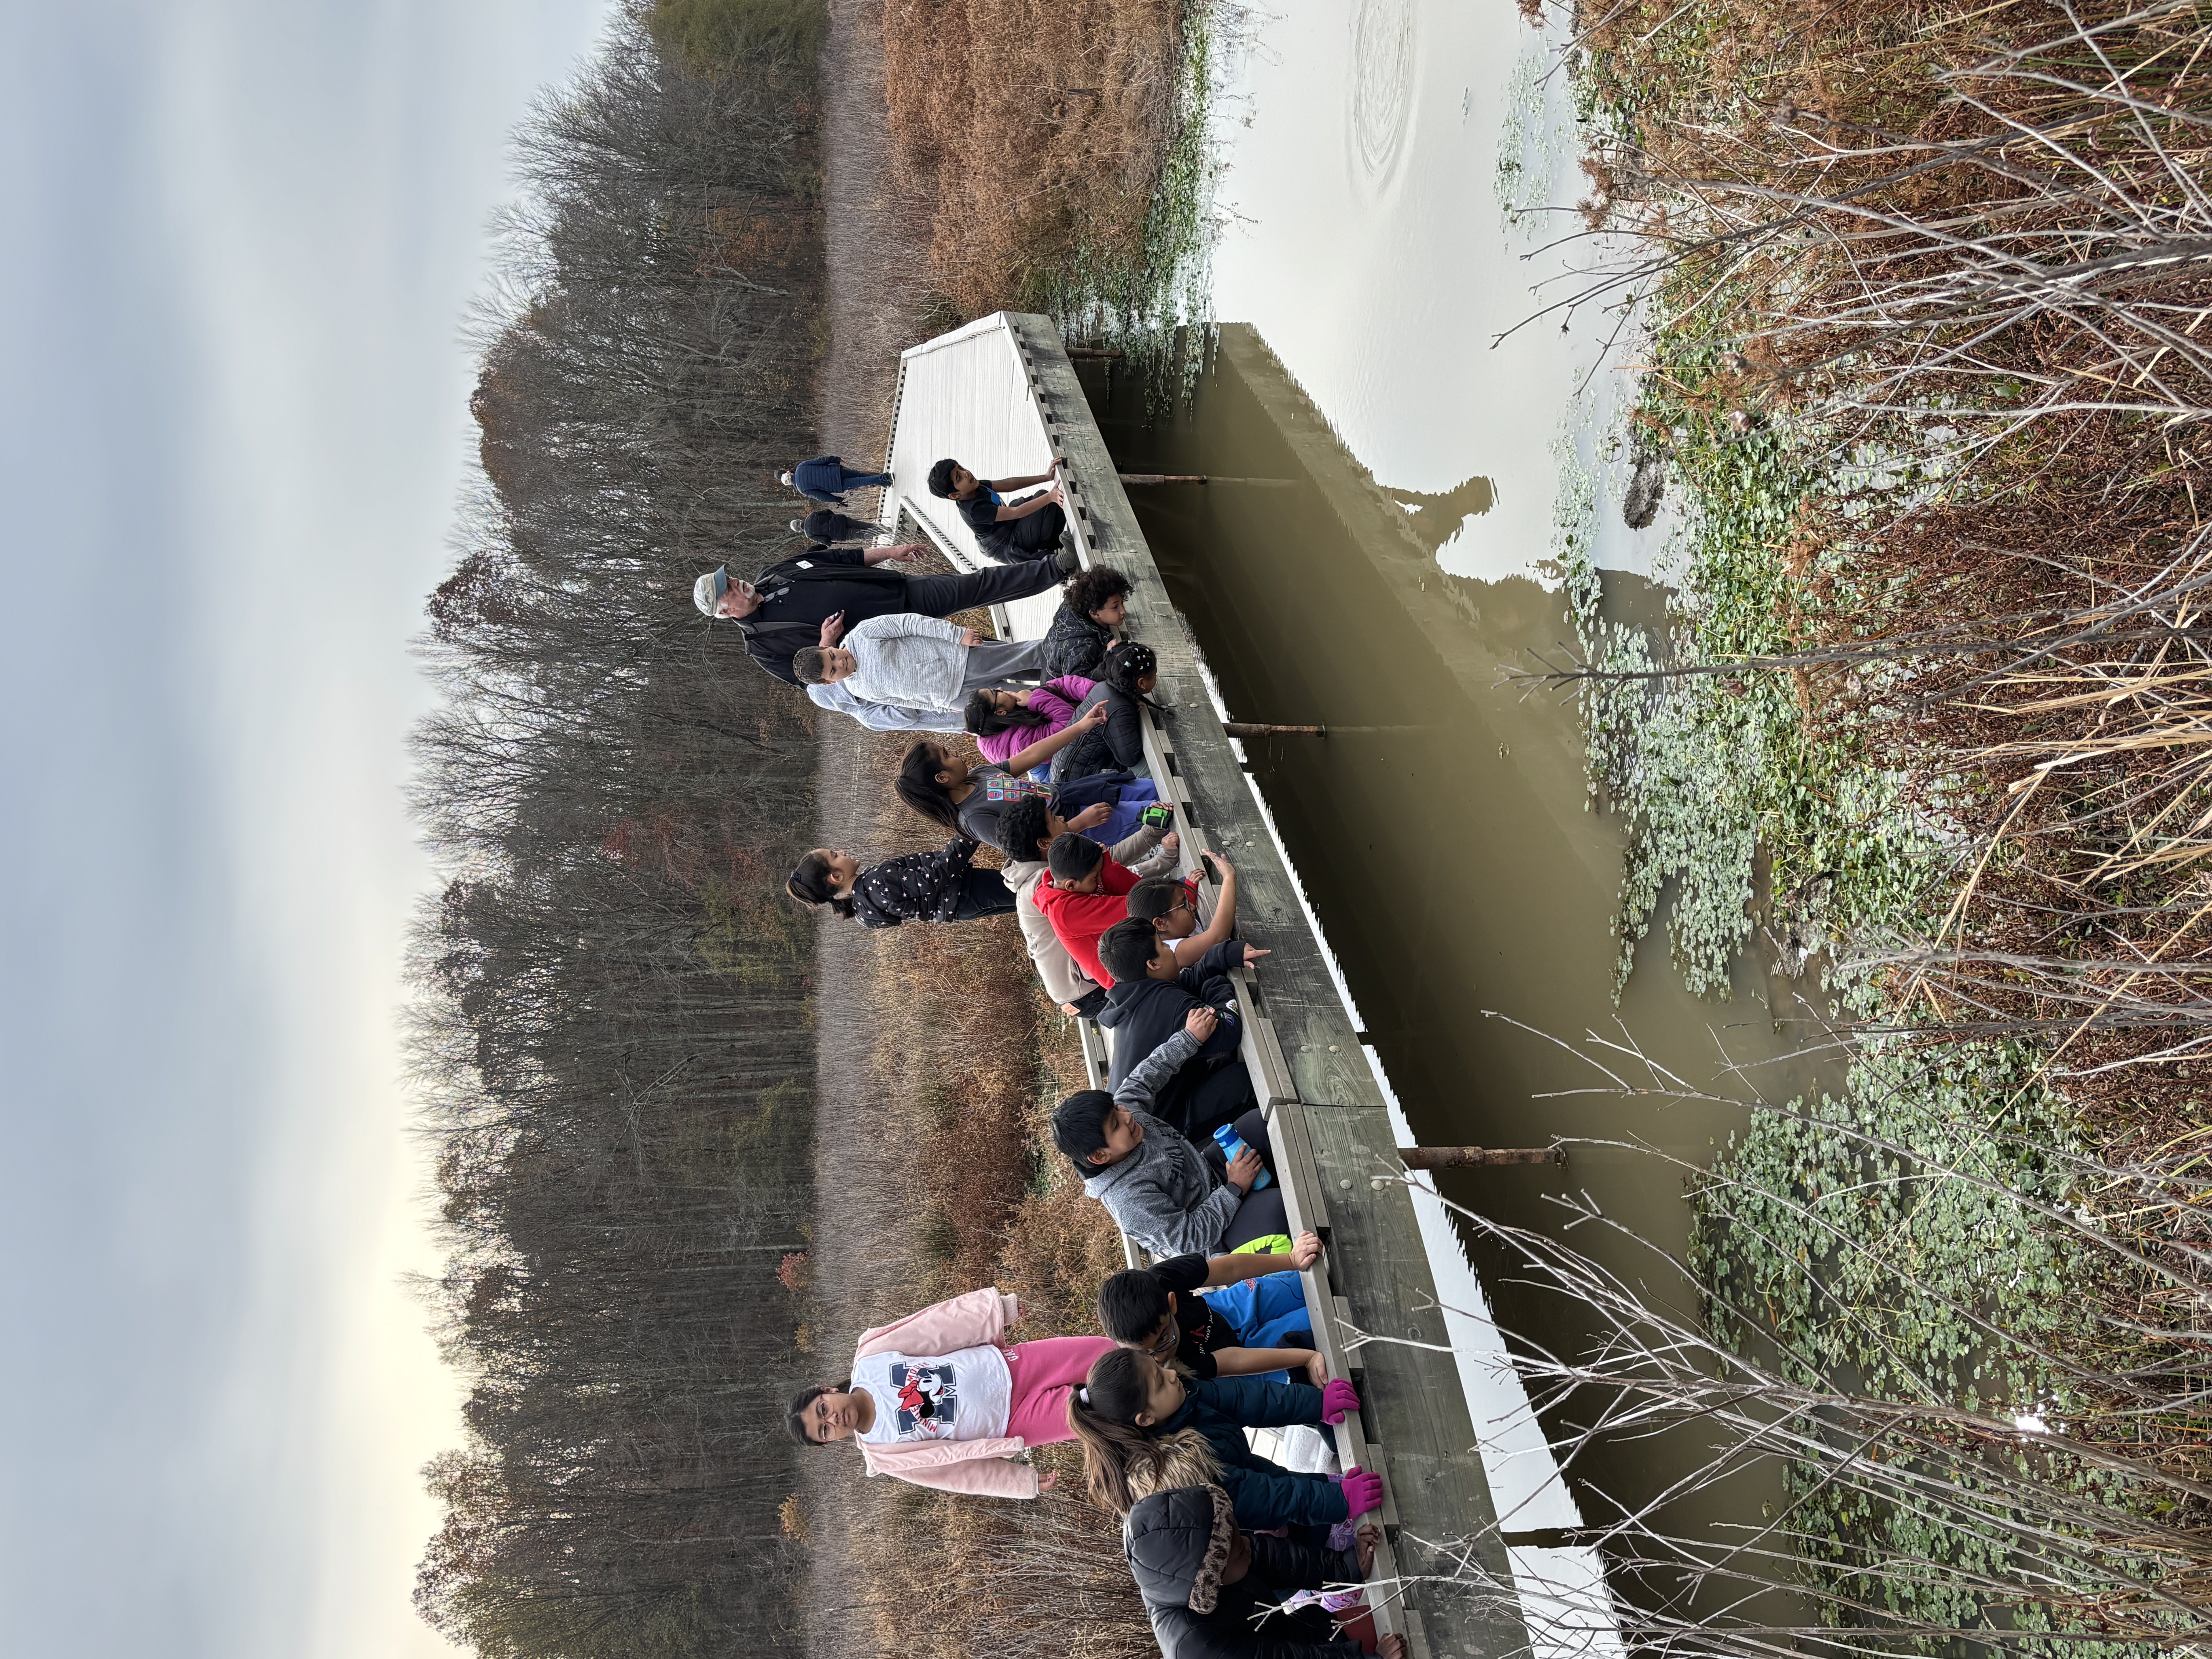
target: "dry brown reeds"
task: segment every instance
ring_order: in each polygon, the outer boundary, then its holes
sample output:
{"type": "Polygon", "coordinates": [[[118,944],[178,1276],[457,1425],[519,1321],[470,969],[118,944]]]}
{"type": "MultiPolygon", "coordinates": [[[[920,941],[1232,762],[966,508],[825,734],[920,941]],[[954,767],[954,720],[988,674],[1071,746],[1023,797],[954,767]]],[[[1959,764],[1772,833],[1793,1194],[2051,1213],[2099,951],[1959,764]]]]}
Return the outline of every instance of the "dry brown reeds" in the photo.
{"type": "MultiPolygon", "coordinates": [[[[874,934],[835,919],[823,922],[819,954],[821,1075],[811,1336],[824,1380],[836,1380],[860,1330],[897,1312],[986,1283],[1023,1297],[1025,1336],[1092,1333],[1097,1285],[1121,1265],[1118,1233],[1052,1152],[1046,1125],[1052,1103],[1082,1079],[1080,1054],[1065,1022],[1038,987],[1011,917],[957,925],[910,925],[874,934]]],[[[958,1498],[887,1480],[865,1480],[842,1449],[825,1450],[808,1469],[799,1506],[812,1541],[814,1645],[819,1654],[914,1656],[1076,1654],[1083,1659],[1133,1659],[1152,1651],[1149,1627],[1123,1563],[1115,1520],[1079,1502],[1079,1461],[1063,1446],[1036,1454],[1056,1486],[1034,1504],[958,1498]]],[[[866,733],[840,720],[824,732],[821,790],[826,836],[871,859],[941,843],[942,832],[900,805],[887,787],[908,738],[866,733]]]]}
{"type": "Polygon", "coordinates": [[[1560,1388],[1619,1388],[1626,1424],[1734,1420],[1730,1449],[1790,1464],[1803,1504],[1736,1549],[1662,1536],[1638,1515],[1607,1541],[1634,1567],[1778,1583],[1806,1561],[1835,1627],[1707,1636],[1655,1623],[1641,1639],[1745,1653],[2195,1641],[2211,1607],[2207,1419],[2204,1053],[2212,1048],[2212,556],[2201,430],[2212,417],[2212,15],[2172,0],[2005,0],[1996,5],[1899,0],[1807,9],[1754,0],[1598,1],[1582,34],[1614,100],[1618,140],[1593,170],[1608,233],[1630,233],[1569,305],[1633,290],[1647,298],[1671,406],[1733,441],[1779,429],[1806,471],[1819,474],[1778,545],[1740,550],[1775,575],[1754,659],[1729,647],[1653,677],[1788,672],[1814,750],[1894,778],[1946,857],[1931,914],[1838,947],[1887,995],[1844,1103],[1770,1133],[1777,1113],[1698,1187],[1701,1217],[1731,1252],[1698,1281],[1717,1322],[1759,1339],[1714,1345],[1533,1236],[1506,1241],[1586,1306],[1615,1310],[1617,1346],[1595,1364],[1547,1358],[1560,1388]],[[2019,1200],[2011,1235],[1850,1226],[1851,1214],[1941,1215],[1945,1196],[1995,1184],[2019,1200]],[[1954,1321],[1971,1376],[1836,1364],[1954,1321]],[[1986,1095],[1941,1079],[1960,1044],[2010,1038],[1986,1095]],[[1998,1312],[2039,1259],[2065,1328],[1998,1312]],[[2042,1376],[2068,1401],[2063,1425],[2008,1393],[2014,1376],[2042,1376]],[[1930,1277],[1942,1251],[1965,1252],[1984,1276],[1948,1294],[1930,1277]],[[1846,1321],[1869,1335],[1793,1357],[1791,1340],[1846,1321]],[[2076,1109],[2027,1122],[2048,1085],[2076,1109]],[[1759,1274],[1763,1305],[1728,1306],[1759,1274]],[[1871,1121],[1915,1126],[1885,1140],[1871,1121]]]}
{"type": "Polygon", "coordinates": [[[2212,297],[2212,199],[2202,184],[2212,135],[2199,9],[2187,0],[1981,6],[1875,3],[1813,10],[1747,0],[1674,8],[1630,0],[1606,9],[1582,39],[1632,92],[1621,106],[1637,112],[1594,171],[1616,223],[1638,232],[1632,256],[1606,271],[1601,290],[1644,287],[1661,271],[1678,316],[1724,291],[1741,313],[1747,379],[1771,401],[1817,410],[1839,442],[1905,441],[1977,456],[2038,422],[2139,413],[2185,427],[2212,415],[2212,339],[2200,329],[2212,297]]]}
{"type": "Polygon", "coordinates": [[[1003,307],[1036,308],[1073,265],[1133,264],[1139,256],[1148,210],[1177,116],[1180,0],[884,0],[884,33],[890,135],[897,190],[929,217],[929,284],[951,310],[966,319],[1003,307]]]}
{"type": "MultiPolygon", "coordinates": [[[[1594,1443],[1690,1431],[1711,1448],[1709,1458],[1651,1500],[1627,1505],[1593,1492],[1585,1541],[1603,1549],[1611,1591],[1561,1582],[1551,1587],[1565,1623],[1615,1629],[1635,1648],[1738,1659],[1775,1659],[1807,1651],[1876,1659],[1911,1653],[2150,1653],[2196,1645],[2212,1632],[2212,1572],[2205,1565],[2203,1518],[2212,1503],[2200,1441],[2184,1459],[2138,1421],[2141,1401],[2193,1425],[2203,1401],[2177,1365],[2082,1417],[1952,1402],[1936,1390],[1883,1392],[1820,1377],[1818,1367],[1788,1347],[1717,1341],[1709,1321],[1673,1306],[1651,1290],[1685,1267],[1633,1236],[1661,1272],[1616,1273],[1560,1239],[1450,1205],[1464,1225],[1514,1265],[1513,1278],[1541,1296],[1559,1297],[1598,1333],[1588,1352],[1566,1356],[1519,1332],[1515,1362],[1548,1419],[1576,1402],[1555,1446],[1569,1465],[1594,1443]],[[1685,1528],[1681,1507],[1761,1460],[1783,1460],[1798,1471],[1787,1500],[1740,1527],[1685,1528]],[[1867,1537],[1833,1527],[1837,1511],[1909,1513],[1916,1523],[1867,1537]],[[1771,1593],[1801,1587],[1807,1559],[1825,1573],[1817,1600],[1771,1593]]],[[[1436,1550],[1445,1576],[1510,1612],[1528,1605],[1529,1582],[1489,1569],[1473,1540],[1436,1550]]],[[[1712,1288],[1709,1311],[1738,1327],[1761,1320],[1757,1306],[1712,1288]]],[[[2201,1250],[2174,1279],[2178,1293],[2201,1307],[2209,1289],[2201,1250]]],[[[1619,1231],[1584,1196],[1559,1199],[1576,1226],[1619,1231]]],[[[2128,1243],[2081,1224],[2075,1237],[2089,1251],[2132,1256],[2128,1243]]],[[[1971,1180],[1969,1171],[1915,1164],[1922,1180],[1971,1180]]]]}
{"type": "Polygon", "coordinates": [[[2087,1100],[2134,1104],[2145,1089],[2179,1104],[2212,989],[2200,961],[2212,943],[2212,661],[2203,608],[2212,580],[2197,433],[2212,409],[2212,203],[2203,181],[2212,150],[2212,24],[2187,0],[2015,0],[1996,6],[1893,0],[1811,10],[1757,0],[1585,7],[1582,36],[1614,102],[1618,137],[1593,171],[1627,247],[1567,304],[1631,289],[1648,296],[1659,337],[1725,335],[1720,366],[1686,402],[1722,400],[1746,428],[1785,412],[1799,443],[1851,483],[1815,496],[1797,518],[1787,630],[1803,652],[1758,665],[1790,671],[1808,722],[1844,722],[1867,757],[1911,780],[1920,806],[1961,848],[1955,896],[1929,939],[1857,942],[1915,1026],[1960,1036],[2031,1033],[2051,1042],[2051,1069],[2087,1100]]]}

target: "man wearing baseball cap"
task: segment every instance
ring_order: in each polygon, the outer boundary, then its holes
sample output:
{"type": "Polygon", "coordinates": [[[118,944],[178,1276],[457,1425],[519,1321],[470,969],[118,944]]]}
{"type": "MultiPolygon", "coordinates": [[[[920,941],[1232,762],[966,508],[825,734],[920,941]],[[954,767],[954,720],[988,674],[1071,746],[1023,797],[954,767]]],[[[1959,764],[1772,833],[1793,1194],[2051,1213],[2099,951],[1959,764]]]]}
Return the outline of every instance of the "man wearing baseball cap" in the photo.
{"type": "Polygon", "coordinates": [[[912,575],[881,566],[914,560],[929,550],[920,543],[879,548],[813,549],[769,567],[753,581],[732,578],[725,565],[696,579],[694,604],[708,617],[733,620],[745,634],[747,653],[779,680],[797,685],[791,659],[803,647],[835,647],[846,629],[877,617],[906,611],[936,617],[1042,592],[1078,568],[1075,554],[1066,551],[1016,563],[995,564],[967,574],[912,575]]]}

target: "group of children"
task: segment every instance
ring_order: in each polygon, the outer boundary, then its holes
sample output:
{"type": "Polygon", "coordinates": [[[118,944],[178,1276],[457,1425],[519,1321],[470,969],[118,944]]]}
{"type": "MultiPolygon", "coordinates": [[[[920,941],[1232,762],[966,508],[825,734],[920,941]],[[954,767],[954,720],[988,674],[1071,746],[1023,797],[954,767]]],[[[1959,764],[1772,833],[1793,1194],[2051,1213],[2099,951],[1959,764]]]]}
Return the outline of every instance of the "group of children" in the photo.
{"type": "MultiPolygon", "coordinates": [[[[941,848],[864,864],[842,849],[816,848],[791,872],[790,896],[876,927],[1014,914],[1041,979],[1064,1010],[1115,1033],[1109,1087],[1073,1093],[1054,1112],[1053,1138],[1085,1185],[1154,1263],[1109,1279],[1097,1305],[1103,1335],[1010,1340],[1022,1310],[1012,1295],[975,1290],[864,1334],[845,1379],[803,1390],[789,1405],[787,1428],[807,1444],[855,1441],[866,1469],[954,1492],[1030,1498],[1050,1484],[1023,1455],[1038,1444],[1079,1441],[1090,1498],[1123,1516],[1128,1561],[1168,1659],[1347,1659],[1363,1649],[1330,1615],[1356,1605],[1374,1540],[1358,1520],[1381,1502],[1380,1478],[1355,1468],[1339,1476],[1287,1470],[1255,1452],[1245,1430],[1339,1423],[1359,1404],[1349,1382],[1325,1376],[1299,1278],[1322,1248],[1312,1233],[1293,1239],[1240,1043],[1233,972],[1265,955],[1237,939],[1237,872],[1214,857],[1188,879],[1175,873],[1181,843],[1144,761],[1144,717],[1158,676],[1153,651],[1124,636],[1130,581],[1111,568],[1074,571],[1044,639],[1000,647],[929,615],[882,615],[793,658],[796,679],[851,700],[848,711],[957,708],[974,748],[945,732],[920,735],[903,755],[894,786],[900,799],[951,837],[941,848]],[[1003,871],[975,865],[985,845],[1006,855],[1003,871]],[[1214,886],[1210,915],[1200,917],[1200,884],[1214,886]]],[[[1001,557],[1032,553],[1061,532],[1057,490],[1010,504],[1000,492],[1051,479],[983,480],[947,461],[929,479],[1001,557]]]]}
{"type": "MultiPolygon", "coordinates": [[[[1308,1232],[1281,1253],[1176,1255],[1110,1277],[1097,1300],[1102,1336],[1008,1340],[1022,1314],[1018,1297],[992,1288],[970,1291],[863,1334],[845,1379],[803,1389],[787,1407],[787,1430],[808,1446],[854,1441],[865,1468],[944,1491],[1030,1499],[1054,1481],[1020,1458],[1032,1447],[1073,1439],[1081,1444],[1087,1496],[1123,1517],[1127,1557],[1166,1659],[1352,1659],[1364,1649],[1352,1633],[1376,1534],[1359,1520],[1381,1504],[1380,1477],[1354,1468],[1340,1475],[1285,1469],[1253,1450],[1244,1430],[1337,1424],[1360,1407],[1352,1383],[1326,1376],[1310,1330],[1298,1273],[1318,1261],[1322,1243],[1308,1232]]],[[[1402,1640],[1383,1636],[1376,1645],[1387,1659],[1404,1659],[1402,1640]]]]}

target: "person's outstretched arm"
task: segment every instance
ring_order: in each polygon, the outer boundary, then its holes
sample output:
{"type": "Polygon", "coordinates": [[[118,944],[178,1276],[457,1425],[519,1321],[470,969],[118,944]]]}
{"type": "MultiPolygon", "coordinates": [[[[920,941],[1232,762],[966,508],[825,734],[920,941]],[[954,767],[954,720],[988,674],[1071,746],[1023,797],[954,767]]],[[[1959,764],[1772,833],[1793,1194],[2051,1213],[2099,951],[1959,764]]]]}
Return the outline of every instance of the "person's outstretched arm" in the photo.
{"type": "Polygon", "coordinates": [[[1289,1253],[1264,1253],[1250,1251],[1215,1256],[1209,1260],[1207,1275],[1203,1282],[1206,1288],[1217,1288],[1279,1272],[1305,1269],[1319,1259],[1322,1247],[1317,1234],[1309,1231],[1299,1234],[1289,1253]]]}
{"type": "MultiPolygon", "coordinates": [[[[1331,1526],[1349,1518],[1352,1510],[1341,1487],[1322,1474],[1289,1471],[1263,1459],[1264,1467],[1240,1465],[1224,1468],[1220,1483],[1231,1497],[1239,1526],[1261,1531],[1279,1526],[1331,1526]]],[[[1227,1379],[1205,1384],[1208,1389],[1263,1387],[1247,1379],[1227,1379]]]]}
{"type": "MultiPolygon", "coordinates": [[[[1055,484],[1051,488],[1018,503],[999,505],[995,515],[995,521],[1003,523],[1021,519],[1040,511],[1046,506],[1060,503],[1063,499],[1063,491],[1055,484]]],[[[1042,483],[1042,478],[1024,481],[1030,483],[1042,483]]]]}
{"type": "Polygon", "coordinates": [[[1078,738],[1103,723],[1108,713],[1103,704],[1098,704],[1080,719],[1071,721],[1058,732],[1013,754],[1006,763],[1007,772],[1018,775],[1024,774],[1045,763],[1078,738]]]}
{"type": "Polygon", "coordinates": [[[1217,1376],[1249,1376],[1279,1370],[1304,1374],[1307,1382],[1318,1388],[1327,1381],[1320,1354],[1304,1348],[1251,1348],[1231,1346],[1214,1350],[1211,1356],[1215,1362],[1217,1376]]]}
{"type": "Polygon", "coordinates": [[[1186,967],[1196,965],[1208,951],[1231,938],[1236,925],[1237,872],[1225,858],[1216,853],[1211,854],[1215,867],[1221,874],[1221,883],[1212,915],[1205,928],[1187,939],[1176,942],[1175,951],[1178,963],[1186,967]]]}
{"type": "Polygon", "coordinates": [[[987,488],[998,492],[1026,488],[1053,482],[1056,478],[1058,469],[1056,463],[1053,469],[1043,474],[1027,477],[982,481],[987,488]]]}
{"type": "Polygon", "coordinates": [[[826,712],[848,714],[869,730],[922,732],[957,736],[965,731],[963,719],[957,712],[897,704],[870,702],[846,692],[838,696],[843,683],[829,685],[816,685],[806,688],[810,699],[826,712]]]}

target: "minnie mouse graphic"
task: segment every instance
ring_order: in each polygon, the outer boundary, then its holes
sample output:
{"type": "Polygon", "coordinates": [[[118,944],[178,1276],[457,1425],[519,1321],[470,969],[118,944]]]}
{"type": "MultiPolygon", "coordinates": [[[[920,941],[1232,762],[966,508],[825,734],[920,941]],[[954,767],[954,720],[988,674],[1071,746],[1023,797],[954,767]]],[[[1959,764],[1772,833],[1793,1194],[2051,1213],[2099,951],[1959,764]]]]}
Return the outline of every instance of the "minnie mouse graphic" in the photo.
{"type": "Polygon", "coordinates": [[[956,1414],[957,1391],[950,1366],[896,1363],[890,1369],[890,1381],[896,1390],[898,1436],[902,1440],[945,1437],[951,1433],[956,1414]]]}

